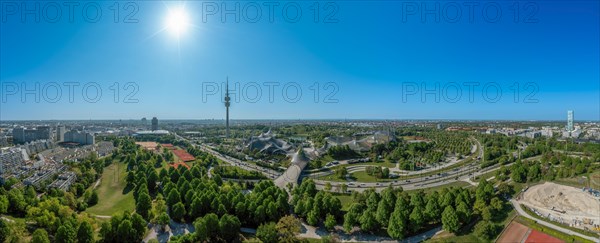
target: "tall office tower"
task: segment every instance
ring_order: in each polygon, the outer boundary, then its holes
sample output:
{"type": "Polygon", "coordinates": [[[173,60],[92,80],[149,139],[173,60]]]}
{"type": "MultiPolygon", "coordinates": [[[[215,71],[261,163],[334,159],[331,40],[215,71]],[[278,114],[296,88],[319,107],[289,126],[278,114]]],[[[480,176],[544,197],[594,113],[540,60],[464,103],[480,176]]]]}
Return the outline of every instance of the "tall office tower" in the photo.
{"type": "Polygon", "coordinates": [[[225,99],[226,115],[226,138],[229,138],[230,134],[229,125],[229,114],[230,100],[228,86],[228,79],[227,77],[226,84],[226,90],[225,99]]]}
{"type": "Polygon", "coordinates": [[[571,110],[569,110],[567,116],[567,131],[571,132],[574,131],[574,123],[573,125],[574,117],[574,112],[571,110]]]}
{"type": "Polygon", "coordinates": [[[36,140],[43,139],[52,139],[52,130],[50,126],[40,126],[36,128],[37,132],[36,136],[36,140]]]}
{"type": "Polygon", "coordinates": [[[158,130],[158,119],[155,117],[153,117],[151,123],[151,130],[154,131],[158,130]]]}
{"type": "Polygon", "coordinates": [[[57,136],[56,138],[58,142],[64,142],[64,136],[66,132],[66,130],[65,126],[59,126],[58,125],[57,130],[56,134],[57,136]]]}
{"type": "Polygon", "coordinates": [[[14,128],[12,132],[13,139],[13,143],[17,144],[18,143],[24,143],[25,141],[25,128],[21,127],[17,127],[19,128],[14,128]]]}

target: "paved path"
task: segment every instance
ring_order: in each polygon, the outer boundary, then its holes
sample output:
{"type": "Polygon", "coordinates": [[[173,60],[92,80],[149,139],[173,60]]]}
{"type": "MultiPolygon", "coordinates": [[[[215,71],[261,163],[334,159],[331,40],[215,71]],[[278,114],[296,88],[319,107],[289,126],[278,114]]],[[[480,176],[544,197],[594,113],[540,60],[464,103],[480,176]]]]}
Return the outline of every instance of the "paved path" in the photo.
{"type": "Polygon", "coordinates": [[[13,223],[15,222],[15,221],[9,218],[2,216],[1,215],[0,219],[13,223]]]}
{"type": "Polygon", "coordinates": [[[101,181],[102,178],[100,177],[95,183],[93,189],[94,190],[95,189],[100,185],[101,181]]]}
{"type": "Polygon", "coordinates": [[[513,206],[519,214],[525,217],[536,221],[537,223],[545,226],[559,231],[565,233],[569,235],[573,235],[589,240],[593,242],[598,242],[600,243],[600,237],[593,237],[581,234],[577,232],[567,229],[558,226],[542,220],[540,220],[532,216],[527,213],[521,208],[519,203],[516,200],[512,199],[509,201],[511,202],[513,206]]]}
{"type": "Polygon", "coordinates": [[[94,217],[104,219],[110,219],[111,217],[112,216],[102,215],[93,215],[94,217]]]}
{"type": "MultiPolygon", "coordinates": [[[[366,233],[357,232],[352,234],[345,233],[342,226],[339,225],[335,227],[335,232],[338,236],[341,241],[346,242],[400,242],[389,237],[373,235],[366,233]]],[[[328,236],[332,233],[322,228],[318,228],[302,223],[302,232],[297,236],[303,238],[320,239],[324,236],[328,236]]],[[[414,236],[409,237],[400,241],[404,243],[414,243],[421,242],[432,237],[437,234],[441,233],[443,231],[441,226],[439,226],[430,230],[414,236]]]]}
{"type": "Polygon", "coordinates": [[[152,239],[156,239],[161,243],[169,241],[170,237],[175,236],[189,234],[194,232],[194,228],[192,223],[180,223],[170,220],[169,226],[163,231],[160,226],[156,225],[149,224],[151,230],[147,234],[142,241],[147,242],[152,239]]]}

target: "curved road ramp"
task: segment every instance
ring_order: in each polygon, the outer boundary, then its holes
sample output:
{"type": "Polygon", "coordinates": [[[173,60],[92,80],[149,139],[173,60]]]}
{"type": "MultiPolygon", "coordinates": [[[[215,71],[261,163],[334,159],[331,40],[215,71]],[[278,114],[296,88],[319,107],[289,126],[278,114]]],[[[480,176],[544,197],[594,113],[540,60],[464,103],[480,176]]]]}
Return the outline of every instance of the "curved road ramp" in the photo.
{"type": "Polygon", "coordinates": [[[280,176],[274,181],[275,185],[281,188],[285,188],[288,183],[292,183],[294,185],[298,185],[298,180],[300,176],[302,171],[306,166],[310,160],[309,159],[301,147],[297,152],[293,154],[291,164],[284,173],[280,176]]]}

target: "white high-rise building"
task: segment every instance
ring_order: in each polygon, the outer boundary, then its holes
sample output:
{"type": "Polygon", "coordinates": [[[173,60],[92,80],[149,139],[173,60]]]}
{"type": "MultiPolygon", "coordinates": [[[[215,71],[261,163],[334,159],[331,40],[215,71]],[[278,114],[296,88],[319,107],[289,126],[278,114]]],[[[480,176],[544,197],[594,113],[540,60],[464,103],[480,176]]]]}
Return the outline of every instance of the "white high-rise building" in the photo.
{"type": "Polygon", "coordinates": [[[95,143],[95,137],[93,134],[85,132],[75,131],[77,130],[71,130],[73,131],[66,132],[64,136],[64,142],[73,142],[78,143],[82,145],[91,145],[95,143]]]}
{"type": "Polygon", "coordinates": [[[56,131],[57,137],[58,138],[56,138],[58,142],[64,142],[64,141],[66,130],[65,126],[61,126],[57,127],[57,133],[56,131]]]}
{"type": "Polygon", "coordinates": [[[573,124],[574,118],[574,112],[571,110],[569,110],[567,116],[567,125],[566,129],[569,133],[570,132],[574,131],[574,122],[573,124]]]}

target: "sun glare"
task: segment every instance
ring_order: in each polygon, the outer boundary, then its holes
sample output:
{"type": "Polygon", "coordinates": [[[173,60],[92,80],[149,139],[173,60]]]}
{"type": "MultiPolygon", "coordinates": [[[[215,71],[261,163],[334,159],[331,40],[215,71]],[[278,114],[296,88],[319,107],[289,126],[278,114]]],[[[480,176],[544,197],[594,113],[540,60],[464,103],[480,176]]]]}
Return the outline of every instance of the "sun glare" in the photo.
{"type": "Polygon", "coordinates": [[[166,29],[170,32],[175,36],[178,37],[186,32],[190,25],[187,13],[183,7],[175,9],[170,9],[168,15],[166,19],[166,29]]]}

